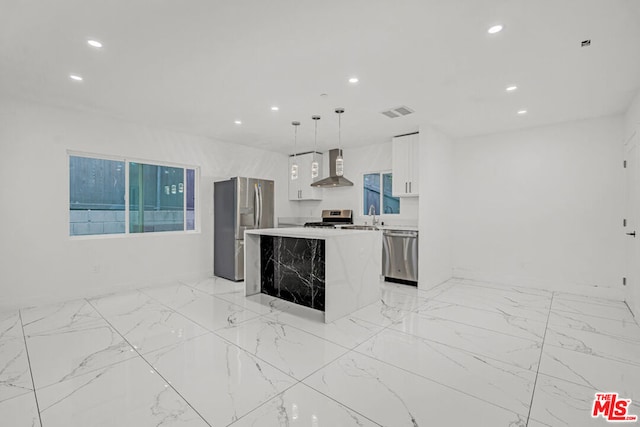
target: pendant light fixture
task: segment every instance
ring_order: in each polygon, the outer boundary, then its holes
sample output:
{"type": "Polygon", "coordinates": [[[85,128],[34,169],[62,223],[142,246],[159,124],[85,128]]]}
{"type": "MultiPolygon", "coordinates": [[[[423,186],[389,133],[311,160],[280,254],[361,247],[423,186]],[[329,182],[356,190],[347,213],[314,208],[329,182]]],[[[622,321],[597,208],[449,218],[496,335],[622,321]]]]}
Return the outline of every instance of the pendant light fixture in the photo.
{"type": "Polygon", "coordinates": [[[314,179],[319,176],[319,164],[316,159],[317,151],[317,127],[318,121],[322,117],[315,115],[311,117],[314,122],[315,128],[314,145],[313,160],[311,164],[311,178],[314,179]]]}
{"type": "Polygon", "coordinates": [[[344,108],[336,108],[334,112],[338,114],[339,125],[338,142],[338,146],[339,152],[336,161],[335,165],[336,167],[335,171],[337,176],[343,176],[344,172],[344,168],[343,167],[344,163],[342,154],[341,139],[341,115],[345,112],[344,108]]]}
{"type": "Polygon", "coordinates": [[[301,123],[297,121],[293,121],[292,124],[294,127],[294,158],[293,163],[291,167],[291,180],[297,180],[298,178],[297,152],[297,129],[300,124],[301,123]]]}

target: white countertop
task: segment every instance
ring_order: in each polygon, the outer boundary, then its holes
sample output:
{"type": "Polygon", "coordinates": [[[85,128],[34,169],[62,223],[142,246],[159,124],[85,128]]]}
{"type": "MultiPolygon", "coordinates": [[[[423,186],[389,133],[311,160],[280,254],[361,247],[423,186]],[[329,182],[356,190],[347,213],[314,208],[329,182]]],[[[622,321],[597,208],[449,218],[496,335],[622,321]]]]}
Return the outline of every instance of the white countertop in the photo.
{"type": "Polygon", "coordinates": [[[244,232],[247,234],[276,236],[321,239],[350,235],[354,235],[364,233],[377,233],[380,231],[371,230],[335,229],[294,227],[292,228],[275,228],[248,230],[244,232]]]}
{"type": "Polygon", "coordinates": [[[383,230],[399,230],[414,231],[418,231],[418,228],[419,229],[417,225],[378,225],[379,228],[383,230]]]}

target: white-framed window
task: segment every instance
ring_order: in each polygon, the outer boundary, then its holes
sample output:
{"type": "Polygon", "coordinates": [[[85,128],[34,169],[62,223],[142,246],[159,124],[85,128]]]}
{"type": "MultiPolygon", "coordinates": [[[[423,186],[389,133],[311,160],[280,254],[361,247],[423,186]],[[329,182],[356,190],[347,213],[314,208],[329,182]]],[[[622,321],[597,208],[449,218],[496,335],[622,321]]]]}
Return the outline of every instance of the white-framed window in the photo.
{"type": "Polygon", "coordinates": [[[103,235],[108,234],[132,234],[177,231],[195,231],[197,202],[196,197],[196,189],[199,172],[197,167],[103,156],[69,152],[69,236],[103,235]]]}
{"type": "Polygon", "coordinates": [[[367,215],[374,211],[374,215],[389,214],[400,214],[400,199],[392,196],[392,186],[393,174],[390,172],[373,172],[363,174],[363,214],[367,215]]]}

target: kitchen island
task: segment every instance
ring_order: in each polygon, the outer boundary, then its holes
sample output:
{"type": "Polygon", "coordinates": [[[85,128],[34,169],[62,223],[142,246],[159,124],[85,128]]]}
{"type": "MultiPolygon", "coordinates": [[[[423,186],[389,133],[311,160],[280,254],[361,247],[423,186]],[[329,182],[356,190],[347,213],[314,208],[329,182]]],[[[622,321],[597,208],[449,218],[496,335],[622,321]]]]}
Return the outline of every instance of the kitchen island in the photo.
{"type": "Polygon", "coordinates": [[[381,236],[379,231],[312,228],[274,228],[270,229],[246,230],[245,235],[245,296],[263,293],[324,312],[324,318],[326,323],[336,320],[378,300],[380,296],[379,284],[381,271],[381,236]]]}

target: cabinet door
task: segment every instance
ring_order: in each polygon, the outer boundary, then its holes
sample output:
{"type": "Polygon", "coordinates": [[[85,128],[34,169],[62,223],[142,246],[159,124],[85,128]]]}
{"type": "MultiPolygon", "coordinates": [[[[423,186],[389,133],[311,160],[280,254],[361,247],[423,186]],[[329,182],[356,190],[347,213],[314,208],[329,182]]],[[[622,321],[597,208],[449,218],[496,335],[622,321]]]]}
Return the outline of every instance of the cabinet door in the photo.
{"type": "MultiPolygon", "coordinates": [[[[311,176],[311,164],[314,158],[312,153],[306,153],[308,154],[297,155],[296,160],[298,167],[298,179],[292,181],[290,175],[291,166],[294,160],[294,156],[289,158],[289,200],[322,200],[322,189],[320,188],[311,187],[311,183],[323,178],[319,175],[315,180],[311,176]]],[[[316,158],[319,163],[320,174],[322,173],[322,155],[317,153],[316,158]]]]}
{"type": "Polygon", "coordinates": [[[420,141],[419,134],[409,135],[410,139],[410,147],[409,152],[410,154],[408,159],[409,167],[409,196],[419,196],[419,186],[420,164],[420,141]]]}
{"type": "MultiPolygon", "coordinates": [[[[294,162],[294,157],[289,157],[289,165],[287,173],[288,179],[289,189],[288,187],[289,200],[299,200],[299,190],[300,188],[299,183],[299,179],[295,180],[291,180],[291,168],[294,162]]],[[[298,165],[298,174],[300,177],[300,162],[298,157],[295,161],[296,161],[298,165]]]]}
{"type": "Polygon", "coordinates": [[[304,175],[300,177],[301,193],[301,200],[322,200],[322,188],[311,187],[312,183],[323,178],[322,175],[322,154],[316,154],[315,158],[319,164],[319,173],[318,177],[314,178],[311,177],[311,165],[314,159],[313,152],[299,157],[303,157],[305,159],[301,162],[304,166],[300,165],[304,175]]]}
{"type": "Polygon", "coordinates": [[[392,193],[394,197],[401,197],[409,195],[409,169],[410,145],[406,136],[393,138],[392,147],[392,170],[393,174],[392,193]]]}

